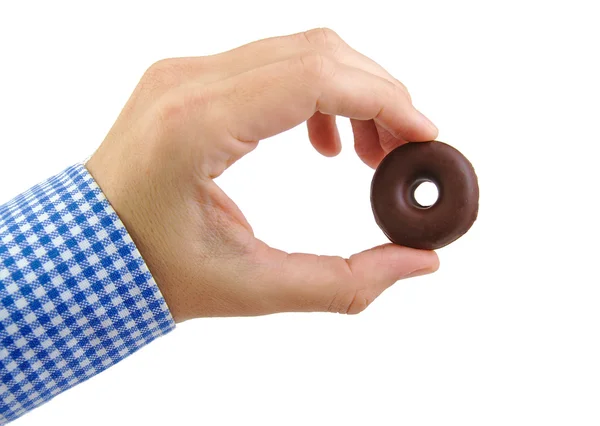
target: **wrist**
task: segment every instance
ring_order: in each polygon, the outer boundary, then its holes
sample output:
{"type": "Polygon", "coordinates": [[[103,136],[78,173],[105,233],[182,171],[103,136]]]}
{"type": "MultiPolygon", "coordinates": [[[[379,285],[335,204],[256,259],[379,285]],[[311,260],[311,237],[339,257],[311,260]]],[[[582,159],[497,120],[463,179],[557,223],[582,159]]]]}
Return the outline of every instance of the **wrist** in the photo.
{"type": "Polygon", "coordinates": [[[84,165],[94,179],[115,211],[147,266],[163,297],[175,322],[180,322],[186,319],[180,308],[179,298],[172,283],[173,277],[167,275],[164,258],[166,251],[159,243],[165,239],[160,237],[160,229],[162,222],[153,217],[161,204],[159,197],[148,195],[148,174],[143,172],[133,161],[127,162],[127,167],[123,167],[125,158],[131,157],[112,153],[114,149],[105,141],[84,165]]]}

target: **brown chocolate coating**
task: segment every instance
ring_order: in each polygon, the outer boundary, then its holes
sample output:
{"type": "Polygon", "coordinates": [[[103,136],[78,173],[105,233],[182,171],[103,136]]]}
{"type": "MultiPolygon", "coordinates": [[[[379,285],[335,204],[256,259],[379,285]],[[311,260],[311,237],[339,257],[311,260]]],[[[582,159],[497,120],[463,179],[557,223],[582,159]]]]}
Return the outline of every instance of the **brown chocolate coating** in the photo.
{"type": "Polygon", "coordinates": [[[376,222],[389,239],[396,244],[414,248],[432,250],[446,246],[460,237],[470,229],[477,217],[479,196],[478,180],[472,165],[458,150],[441,141],[407,143],[391,151],[382,161],[375,172],[371,186],[371,203],[376,222]],[[414,198],[414,190],[424,181],[432,181],[438,187],[438,199],[431,207],[420,206],[414,198]]]}

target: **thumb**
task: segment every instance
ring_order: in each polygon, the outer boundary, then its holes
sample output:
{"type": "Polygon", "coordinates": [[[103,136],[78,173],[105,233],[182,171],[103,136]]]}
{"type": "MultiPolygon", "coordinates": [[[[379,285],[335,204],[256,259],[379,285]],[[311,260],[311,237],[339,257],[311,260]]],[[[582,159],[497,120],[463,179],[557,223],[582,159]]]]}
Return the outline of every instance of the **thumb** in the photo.
{"type": "Polygon", "coordinates": [[[289,312],[326,311],[339,313],[356,314],[362,311],[386,289],[400,279],[431,273],[438,269],[439,261],[435,252],[409,248],[391,244],[386,244],[352,255],[348,260],[338,256],[322,256],[298,253],[289,254],[279,250],[267,248],[264,258],[265,263],[261,280],[261,288],[266,292],[269,303],[275,312],[289,312]]]}

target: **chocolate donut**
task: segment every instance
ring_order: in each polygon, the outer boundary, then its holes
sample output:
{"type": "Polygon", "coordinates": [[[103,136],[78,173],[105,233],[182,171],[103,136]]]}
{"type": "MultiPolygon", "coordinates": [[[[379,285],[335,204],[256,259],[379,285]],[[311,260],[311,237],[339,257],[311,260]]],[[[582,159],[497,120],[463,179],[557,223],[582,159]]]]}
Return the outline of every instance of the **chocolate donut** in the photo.
{"type": "Polygon", "coordinates": [[[477,217],[478,210],[479,190],[477,177],[471,164],[457,149],[438,141],[406,143],[390,152],[382,161],[375,171],[371,186],[371,203],[376,222],[385,234],[393,243],[414,248],[431,250],[441,248],[455,241],[469,230],[477,217]],[[428,181],[434,183],[438,190],[438,200],[429,207],[422,207],[415,199],[414,191],[420,184],[428,181]]]}

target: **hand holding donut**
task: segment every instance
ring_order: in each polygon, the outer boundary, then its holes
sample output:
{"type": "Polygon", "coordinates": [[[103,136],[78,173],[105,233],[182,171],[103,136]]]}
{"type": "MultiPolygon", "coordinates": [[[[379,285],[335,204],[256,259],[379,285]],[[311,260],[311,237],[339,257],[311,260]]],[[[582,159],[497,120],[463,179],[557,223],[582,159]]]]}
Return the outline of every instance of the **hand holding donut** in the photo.
{"type": "Polygon", "coordinates": [[[351,118],[356,152],[366,164],[376,167],[387,153],[408,141],[431,141],[437,136],[437,128],[413,107],[406,88],[377,64],[351,48],[331,30],[319,29],[303,33],[263,40],[214,56],[163,60],[149,67],[107,137],[86,165],[127,227],[161,289],[176,321],[205,316],[229,316],[258,315],[287,311],[328,311],[354,314],[362,311],[382,292],[399,279],[433,272],[439,267],[436,253],[387,244],[345,258],[282,252],[255,238],[250,225],[236,206],[213,181],[238,159],[252,151],[260,141],[307,121],[310,141],[321,154],[332,157],[340,152],[341,145],[334,118],[338,115],[351,118]]]}

